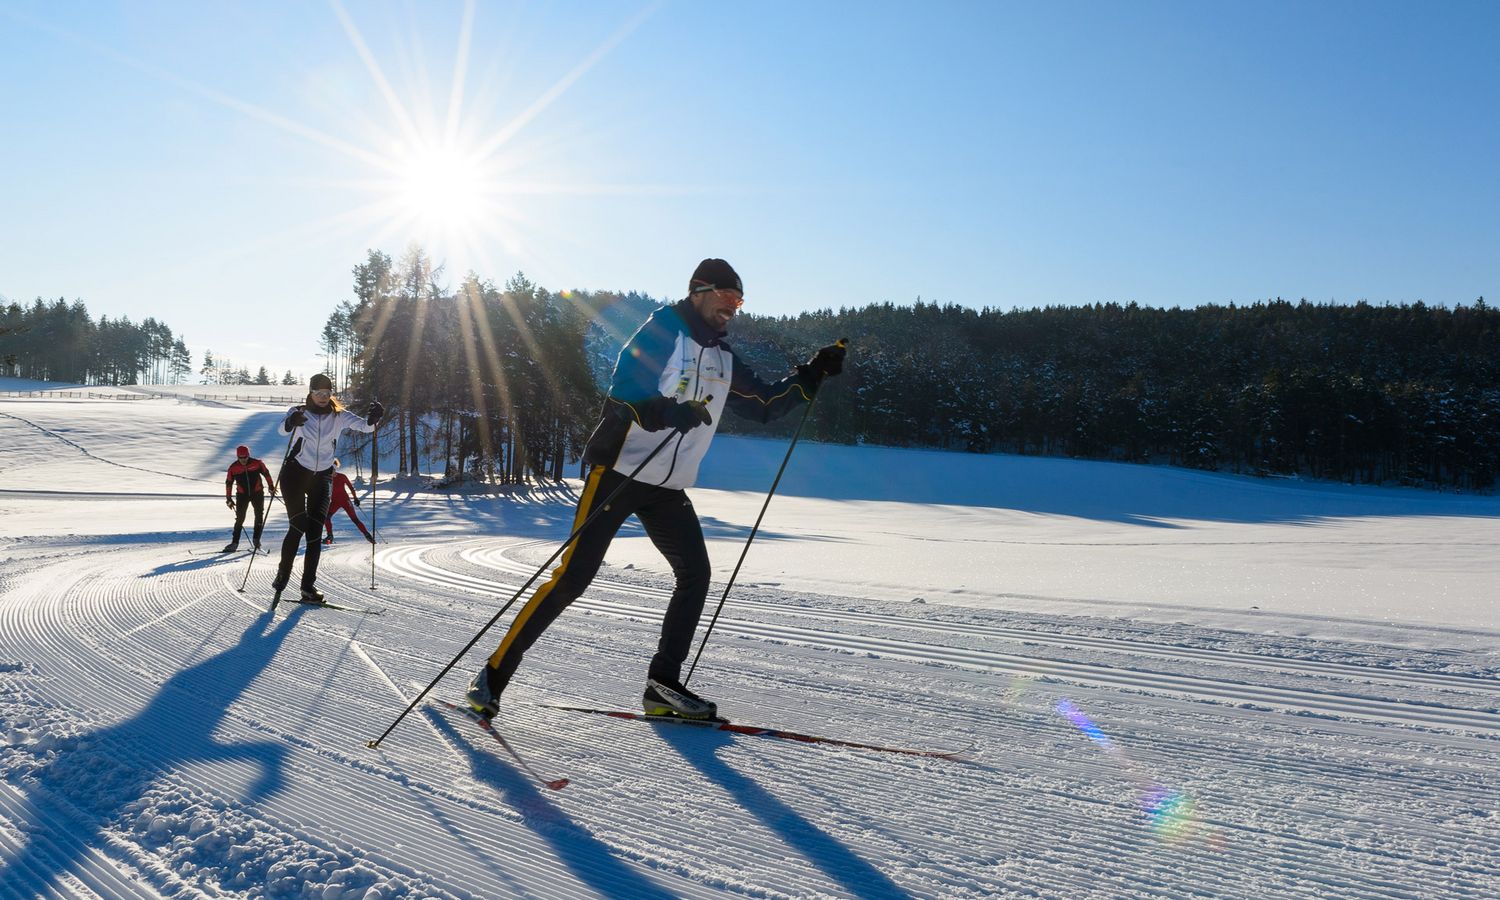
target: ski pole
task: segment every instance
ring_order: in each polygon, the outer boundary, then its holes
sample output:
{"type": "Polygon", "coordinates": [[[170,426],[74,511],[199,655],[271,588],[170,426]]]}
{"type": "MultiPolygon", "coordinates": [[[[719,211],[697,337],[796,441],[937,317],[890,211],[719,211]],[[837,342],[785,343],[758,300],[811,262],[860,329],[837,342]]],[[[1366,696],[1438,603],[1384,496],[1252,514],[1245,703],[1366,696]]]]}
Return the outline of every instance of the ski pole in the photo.
{"type": "MultiPolygon", "coordinates": [[[[270,510],[273,510],[276,502],[280,502],[285,510],[285,502],[278,492],[278,487],[276,479],[272,479],[270,490],[271,498],[273,502],[268,505],[268,516],[270,510]]],[[[286,456],[284,455],[282,466],[285,466],[286,456]]]]}
{"type": "MultiPolygon", "coordinates": [[[[376,534],[377,512],[378,466],[378,432],[379,422],[372,433],[372,474],[370,496],[372,504],[370,530],[371,535],[376,534]]],[[[371,591],[375,589],[375,544],[371,542],[370,553],[371,591]]]]}
{"type": "MultiPolygon", "coordinates": [[[[277,477],[279,479],[280,472],[284,470],[291,452],[292,442],[296,430],[295,428],[289,433],[287,445],[277,477]]],[[[244,578],[238,591],[244,594],[249,575],[258,552],[253,550],[244,578]]],[[[272,601],[271,611],[274,611],[279,596],[272,601]]],[[[273,482],[272,493],[275,497],[275,486],[273,482]]],[[[282,502],[285,509],[285,502],[283,498],[282,502]]]]}
{"type": "MultiPolygon", "coordinates": [[[[404,709],[379,737],[367,742],[367,747],[375,749],[416,706],[426,695],[460,660],[548,567],[610,504],[636,477],[674,437],[680,437],[681,432],[671,429],[669,433],[635,469],[601,502],[596,504],[594,510],[566,539],[438,674],[404,709]]],[[[710,395],[702,401],[705,406],[713,399],[710,395]]]]}
{"type": "MultiPolygon", "coordinates": [[[[736,564],[732,572],[687,674],[681,681],[686,688],[723,608],[751,544],[755,538],[763,518],[805,425],[809,418],[818,397],[818,388],[822,386],[820,380],[795,431],[788,448],[736,564]]],[[[841,339],[836,342],[837,346],[843,347],[847,345],[847,339],[841,339]]]]}

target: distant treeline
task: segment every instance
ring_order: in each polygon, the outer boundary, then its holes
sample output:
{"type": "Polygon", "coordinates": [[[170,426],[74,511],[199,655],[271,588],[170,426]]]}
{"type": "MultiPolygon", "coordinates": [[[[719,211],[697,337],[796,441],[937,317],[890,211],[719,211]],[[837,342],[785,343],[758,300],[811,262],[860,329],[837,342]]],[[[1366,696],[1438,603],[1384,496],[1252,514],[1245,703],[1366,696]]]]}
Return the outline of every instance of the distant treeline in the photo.
{"type": "MultiPolygon", "coordinates": [[[[1460,307],[1272,302],[1175,310],[1112,304],[1003,311],[924,303],[816,311],[789,317],[739,316],[731,327],[730,344],[767,379],[779,378],[818,347],[844,336],[852,343],[844,375],[829,382],[806,436],[822,441],[1149,462],[1246,473],[1482,490],[1494,487],[1500,453],[1500,315],[1482,300],[1460,307]]],[[[416,472],[419,458],[439,459],[448,478],[469,475],[502,482],[561,476],[594,425],[618,348],[659,301],[639,294],[549,293],[518,274],[501,289],[471,273],[451,292],[419,248],[397,263],[375,250],[355,270],[355,298],[331,315],[323,335],[329,370],[358,397],[380,397],[392,411],[402,470],[416,472]]],[[[721,427],[730,433],[787,435],[796,416],[765,427],[729,416],[721,427]]]]}
{"type": "Polygon", "coordinates": [[[288,370],[278,380],[265,366],[260,366],[255,376],[250,374],[248,367],[242,365],[237,368],[231,359],[215,355],[211,349],[204,353],[204,361],[200,371],[203,384],[236,385],[269,385],[278,384],[286,386],[298,385],[304,383],[301,377],[288,370]]]}
{"type": "MultiPolygon", "coordinates": [[[[847,370],[821,397],[810,435],[825,441],[1151,462],[1265,475],[1300,475],[1358,483],[1388,483],[1481,490],[1494,487],[1500,450],[1500,314],[1481,299],[1469,306],[1326,304],[1282,301],[1173,310],[1114,304],[1001,311],[922,303],[906,307],[887,304],[777,318],[742,317],[732,327],[735,347],[768,357],[776,346],[804,352],[840,335],[852,340],[847,370]]],[[[786,423],[774,429],[726,423],[733,431],[785,433],[786,423]]]]}
{"type": "Polygon", "coordinates": [[[165,324],[149,317],[136,325],[127,316],[112,320],[105,316],[93,321],[81,299],[69,303],[61,298],[49,304],[39,297],[29,308],[15,302],[0,308],[0,374],[19,378],[100,385],[181,383],[191,370],[191,356],[183,340],[165,324]]]}

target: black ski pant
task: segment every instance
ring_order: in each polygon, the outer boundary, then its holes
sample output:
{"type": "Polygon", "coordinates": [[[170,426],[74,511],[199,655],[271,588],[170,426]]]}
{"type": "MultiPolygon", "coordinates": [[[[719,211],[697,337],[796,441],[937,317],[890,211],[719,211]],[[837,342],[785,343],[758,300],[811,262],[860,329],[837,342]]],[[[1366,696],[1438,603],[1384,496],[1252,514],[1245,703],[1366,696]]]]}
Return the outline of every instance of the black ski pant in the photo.
{"type": "Polygon", "coordinates": [[[289,582],[291,569],[297,554],[298,545],[305,540],[306,545],[301,584],[302,590],[311,590],[315,587],[316,575],[321,549],[320,536],[327,517],[331,498],[334,471],[332,467],[315,472],[306,469],[295,459],[291,459],[282,469],[279,476],[279,488],[288,514],[290,526],[282,544],[280,561],[274,585],[281,589],[289,582]]]}
{"type": "Polygon", "coordinates": [[[264,495],[259,492],[253,493],[236,493],[235,518],[232,541],[237,544],[241,537],[242,531],[248,508],[253,507],[255,512],[253,534],[253,542],[257,547],[260,543],[263,531],[265,518],[264,511],[264,495]]]}
{"type": "MultiPolygon", "coordinates": [[[[658,645],[648,671],[648,677],[677,683],[703,608],[710,581],[710,564],[700,523],[686,492],[633,481],[620,492],[564,553],[549,581],[540,586],[519,612],[488,664],[490,689],[498,697],[511,680],[523,656],[562,611],[584,592],[601,566],[608,546],[629,515],[637,516],[655,547],[669,561],[676,583],[665,613],[658,645]]],[[[588,475],[572,527],[576,530],[627,477],[604,466],[595,466],[588,475]]]]}

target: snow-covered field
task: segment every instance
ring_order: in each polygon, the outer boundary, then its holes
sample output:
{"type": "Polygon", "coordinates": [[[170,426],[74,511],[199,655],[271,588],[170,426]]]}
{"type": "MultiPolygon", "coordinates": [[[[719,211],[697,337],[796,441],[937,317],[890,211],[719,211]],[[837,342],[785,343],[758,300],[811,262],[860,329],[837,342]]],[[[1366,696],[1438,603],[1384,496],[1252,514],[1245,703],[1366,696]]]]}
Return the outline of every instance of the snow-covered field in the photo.
{"type": "MultiPolygon", "coordinates": [[[[854,740],[930,749],[974,747],[958,762],[579,715],[544,703],[635,709],[670,579],[638,527],[623,533],[592,591],[562,617],[525,660],[498,725],[534,769],[572,784],[552,792],[519,769],[475,726],[421,705],[375,750],[367,747],[567,535],[577,484],[508,493],[431,493],[394,479],[364,501],[387,541],[373,553],[342,518],[319,583],[334,601],[383,609],[381,616],[285,606],[268,616],[270,561],[213,555],[229,535],[222,476],[239,442],[277,463],[279,404],[191,398],[203,386],[152,399],[0,398],[0,896],[745,897],[1500,897],[1500,499],[1277,481],[1078,461],[800,445],[691,684],[735,720],[854,740]]],[[[693,494],[721,580],[732,570],[785,444],[721,437],[693,494]]],[[[454,697],[498,640],[507,614],[435,691],[454,697]]],[[[273,514],[268,543],[279,542],[286,520],[273,514]]]]}

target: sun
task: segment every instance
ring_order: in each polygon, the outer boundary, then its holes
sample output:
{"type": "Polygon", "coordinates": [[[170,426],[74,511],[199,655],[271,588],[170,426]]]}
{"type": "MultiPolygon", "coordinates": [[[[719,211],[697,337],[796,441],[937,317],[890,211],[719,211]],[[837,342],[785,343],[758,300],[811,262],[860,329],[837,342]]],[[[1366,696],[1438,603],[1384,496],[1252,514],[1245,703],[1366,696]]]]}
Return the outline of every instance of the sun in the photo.
{"type": "Polygon", "coordinates": [[[473,153],[450,147],[423,147],[397,152],[395,162],[395,189],[402,211],[428,235],[460,233],[468,231],[479,224],[488,188],[488,175],[482,161],[473,153]]]}

